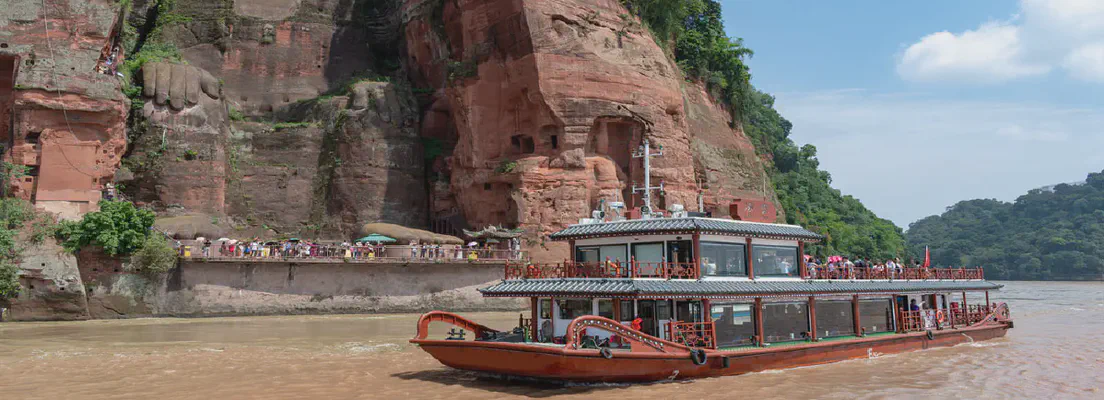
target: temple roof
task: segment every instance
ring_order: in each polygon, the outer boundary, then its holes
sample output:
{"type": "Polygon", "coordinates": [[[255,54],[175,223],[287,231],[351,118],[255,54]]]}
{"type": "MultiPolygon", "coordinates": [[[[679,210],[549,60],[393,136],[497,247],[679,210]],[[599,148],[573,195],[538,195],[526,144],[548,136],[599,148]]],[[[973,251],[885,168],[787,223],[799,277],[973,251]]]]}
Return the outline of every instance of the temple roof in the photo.
{"type": "Polygon", "coordinates": [[[564,278],[560,279],[530,279],[508,280],[480,290],[486,297],[517,297],[547,295],[612,295],[635,296],[661,295],[665,297],[700,296],[781,296],[831,294],[894,294],[948,292],[1000,289],[1003,285],[978,280],[958,281],[919,280],[909,281],[836,281],[818,280],[760,281],[629,279],[606,279],[564,278]]]}
{"type": "Polygon", "coordinates": [[[563,230],[550,235],[552,240],[582,239],[595,237],[624,236],[636,234],[668,234],[697,232],[711,234],[731,235],[777,239],[812,241],[819,241],[823,236],[795,225],[774,224],[711,218],[686,217],[684,218],[659,218],[572,225],[563,230]]]}

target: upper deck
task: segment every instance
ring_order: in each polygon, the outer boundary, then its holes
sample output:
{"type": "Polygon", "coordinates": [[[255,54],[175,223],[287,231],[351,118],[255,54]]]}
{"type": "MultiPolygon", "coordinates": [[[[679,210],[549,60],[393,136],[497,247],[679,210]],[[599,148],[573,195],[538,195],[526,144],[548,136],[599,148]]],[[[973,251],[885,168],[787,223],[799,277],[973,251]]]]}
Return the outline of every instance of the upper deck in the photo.
{"type": "Polygon", "coordinates": [[[726,219],[682,216],[674,218],[654,218],[577,224],[550,235],[552,240],[569,242],[572,258],[561,263],[538,264],[530,263],[510,263],[505,266],[504,279],[608,278],[647,279],[796,280],[984,280],[982,268],[932,268],[807,266],[804,255],[805,244],[819,242],[824,237],[797,225],[754,222],[726,219]]]}

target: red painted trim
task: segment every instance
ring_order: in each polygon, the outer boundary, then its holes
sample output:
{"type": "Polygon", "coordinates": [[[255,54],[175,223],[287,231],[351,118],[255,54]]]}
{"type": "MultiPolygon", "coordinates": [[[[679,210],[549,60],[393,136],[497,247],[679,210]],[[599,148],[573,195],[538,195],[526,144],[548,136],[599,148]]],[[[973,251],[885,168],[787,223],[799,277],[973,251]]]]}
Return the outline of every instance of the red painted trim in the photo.
{"type": "Polygon", "coordinates": [[[852,307],[854,328],[854,332],[856,336],[862,337],[864,336],[861,329],[861,316],[859,306],[859,295],[854,295],[852,299],[852,307]]]}
{"type": "Polygon", "coordinates": [[[804,241],[798,241],[798,259],[800,276],[803,278],[807,278],[809,275],[808,273],[804,255],[804,241]]]}
{"type": "Polygon", "coordinates": [[[754,303],[754,310],[753,314],[755,317],[755,323],[756,341],[759,346],[763,346],[764,338],[763,321],[762,317],[763,303],[762,298],[756,297],[754,303]]]}
{"type": "Polygon", "coordinates": [[[811,340],[815,342],[818,341],[817,326],[816,322],[815,300],[815,296],[809,296],[808,299],[809,315],[811,336],[811,340]]]}
{"type": "Polygon", "coordinates": [[[746,267],[749,279],[755,279],[752,251],[753,253],[752,244],[752,240],[750,237],[746,239],[746,249],[745,247],[746,255],[746,267]]]}
{"type": "Polygon", "coordinates": [[[700,262],[701,258],[700,245],[700,233],[696,232],[692,235],[693,262],[695,271],[693,276],[700,278],[701,276],[700,262]]]}

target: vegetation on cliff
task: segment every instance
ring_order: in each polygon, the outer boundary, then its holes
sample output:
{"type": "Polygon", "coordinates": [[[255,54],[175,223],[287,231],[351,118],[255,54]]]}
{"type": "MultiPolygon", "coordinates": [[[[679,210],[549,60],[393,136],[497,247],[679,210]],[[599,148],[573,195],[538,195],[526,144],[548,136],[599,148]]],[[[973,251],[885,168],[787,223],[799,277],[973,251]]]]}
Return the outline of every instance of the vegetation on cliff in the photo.
{"type": "Polygon", "coordinates": [[[905,241],[901,229],[889,221],[878,217],[862,205],[860,201],[831,187],[831,175],[820,169],[814,145],[797,146],[789,137],[793,126],[774,109],[774,97],[755,90],[750,83],[750,71],[744,60],[753,54],[743,43],[742,39],[727,37],[721,17],[721,6],[717,0],[621,0],[626,7],[641,18],[664,47],[674,44],[673,56],[687,77],[704,82],[716,97],[727,104],[733,115],[755,145],[758,154],[768,161],[768,169],[788,222],[803,225],[826,236],[826,240],[819,245],[810,246],[809,251],[822,256],[843,254],[855,257],[882,259],[905,256],[905,241]]]}
{"type": "Polygon", "coordinates": [[[669,49],[673,46],[673,56],[682,70],[688,77],[704,82],[714,95],[728,105],[735,119],[745,120],[754,99],[754,90],[750,84],[750,70],[744,61],[754,53],[745,47],[741,38],[729,38],[725,32],[721,14],[721,5],[716,0],[621,0],[624,5],[643,20],[662,46],[669,49]]]}
{"type": "Polygon", "coordinates": [[[991,199],[965,200],[949,207],[943,214],[922,219],[910,225],[907,236],[910,249],[915,253],[922,253],[924,246],[929,246],[933,264],[957,266],[985,266],[987,279],[1068,280],[1099,279],[1104,275],[1104,172],[1089,174],[1085,184],[1058,184],[1052,190],[1034,189],[1010,203],[991,199]]]}
{"type": "Polygon", "coordinates": [[[863,258],[883,260],[896,257],[907,259],[904,236],[901,229],[888,220],[880,218],[867,208],[857,199],[831,187],[831,177],[829,173],[819,169],[815,146],[807,144],[799,148],[789,137],[793,125],[773,109],[774,97],[761,92],[756,92],[744,128],[746,133],[755,145],[758,153],[771,161],[768,166],[777,195],[786,215],[787,223],[802,225],[826,236],[822,244],[810,246],[811,253],[823,256],[840,254],[863,258]]]}
{"type": "Polygon", "coordinates": [[[34,244],[41,243],[45,236],[54,226],[54,217],[46,213],[37,212],[31,204],[25,200],[14,198],[0,199],[0,300],[17,296],[21,289],[18,279],[20,270],[17,265],[22,253],[22,245],[28,243],[34,244]]]}
{"type": "Polygon", "coordinates": [[[136,208],[132,203],[124,201],[102,201],[98,204],[101,210],[84,215],[81,221],[71,221],[63,222],[58,231],[58,238],[64,240],[63,246],[68,250],[74,252],[81,248],[89,246],[96,246],[102,249],[107,255],[129,255],[138,250],[145,241],[155,220],[155,214],[149,211],[136,208]]]}

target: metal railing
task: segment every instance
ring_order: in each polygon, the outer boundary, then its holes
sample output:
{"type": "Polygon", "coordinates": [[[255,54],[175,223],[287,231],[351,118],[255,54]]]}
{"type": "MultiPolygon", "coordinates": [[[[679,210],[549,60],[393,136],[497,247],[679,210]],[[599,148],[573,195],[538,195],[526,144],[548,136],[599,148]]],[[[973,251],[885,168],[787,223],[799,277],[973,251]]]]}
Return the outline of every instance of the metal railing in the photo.
{"type": "Polygon", "coordinates": [[[430,263],[452,261],[520,261],[528,258],[527,251],[494,249],[472,248],[445,245],[441,246],[381,245],[361,246],[323,245],[318,244],[285,246],[281,244],[253,246],[247,244],[222,246],[217,244],[206,248],[203,244],[189,244],[178,247],[179,255],[185,259],[199,259],[215,261],[290,260],[352,261],[361,262],[390,262],[397,261],[430,263]]]}
{"type": "Polygon", "coordinates": [[[714,322],[685,322],[671,321],[668,325],[668,333],[670,341],[686,345],[687,347],[716,349],[716,334],[714,322]]]}
{"type": "Polygon", "coordinates": [[[984,279],[983,268],[902,268],[868,267],[831,267],[823,266],[807,267],[806,279],[834,279],[855,280],[878,279],[923,280],[929,279],[958,280],[984,279]]]}
{"type": "Polygon", "coordinates": [[[995,310],[989,305],[969,305],[966,309],[955,307],[945,310],[935,310],[931,309],[921,310],[901,310],[898,314],[898,331],[903,332],[913,332],[956,327],[964,327],[981,322],[995,310]]]}

